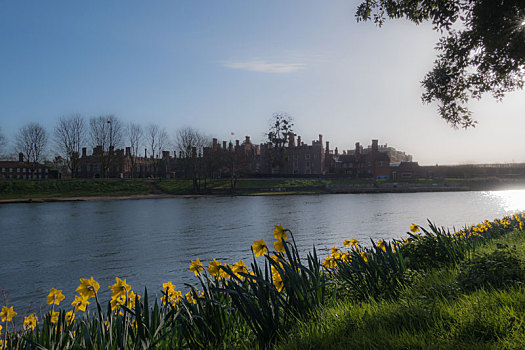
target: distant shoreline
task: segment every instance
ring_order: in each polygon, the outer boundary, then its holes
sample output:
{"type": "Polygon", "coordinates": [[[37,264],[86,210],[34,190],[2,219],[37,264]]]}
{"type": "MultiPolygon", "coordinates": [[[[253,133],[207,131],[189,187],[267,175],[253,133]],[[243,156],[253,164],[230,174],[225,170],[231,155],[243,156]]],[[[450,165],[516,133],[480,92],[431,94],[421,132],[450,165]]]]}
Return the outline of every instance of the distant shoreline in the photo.
{"type": "Polygon", "coordinates": [[[461,179],[417,179],[409,181],[371,181],[351,179],[304,179],[276,178],[272,179],[239,179],[233,194],[230,190],[230,181],[226,179],[214,179],[200,184],[200,192],[194,194],[192,180],[136,179],[131,180],[113,179],[83,179],[61,180],[5,180],[0,182],[0,203],[35,203],[75,201],[104,201],[154,199],[247,196],[337,194],[409,193],[422,192],[492,191],[497,190],[525,189],[525,178],[483,178],[461,179]]]}
{"type": "Polygon", "coordinates": [[[446,187],[441,186],[436,187],[405,186],[401,188],[377,188],[369,187],[348,189],[338,188],[330,190],[319,190],[319,188],[313,188],[309,190],[303,187],[299,191],[291,189],[282,189],[267,191],[256,192],[252,191],[248,192],[240,190],[233,195],[228,193],[188,194],[147,194],[113,195],[77,196],[21,198],[0,199],[0,204],[29,203],[44,203],[86,201],[109,201],[132,200],[157,199],[186,198],[203,198],[226,197],[249,196],[293,195],[332,194],[369,194],[392,193],[409,193],[432,192],[458,192],[506,190],[511,188],[501,188],[497,189],[491,188],[484,189],[476,188],[471,188],[466,186],[446,187]]]}

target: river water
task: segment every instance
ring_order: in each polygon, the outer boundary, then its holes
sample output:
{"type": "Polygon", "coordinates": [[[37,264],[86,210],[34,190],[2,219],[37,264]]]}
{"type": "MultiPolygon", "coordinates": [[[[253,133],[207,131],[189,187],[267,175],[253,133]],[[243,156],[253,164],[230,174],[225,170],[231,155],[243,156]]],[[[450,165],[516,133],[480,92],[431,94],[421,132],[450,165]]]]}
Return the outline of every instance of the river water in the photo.
{"type": "Polygon", "coordinates": [[[142,294],[146,285],[150,294],[158,293],[162,283],[171,280],[179,288],[184,289],[184,283],[197,283],[196,279],[188,269],[189,263],[197,257],[206,264],[213,258],[230,264],[241,258],[248,264],[251,260],[250,245],[263,237],[267,243],[273,244],[273,225],[280,224],[293,231],[299,248],[305,252],[315,245],[323,257],[332,245],[340,246],[343,239],[355,238],[365,243],[374,240],[404,237],[411,223],[426,225],[427,218],[440,226],[459,228],[516,212],[525,210],[525,190],[507,191],[428,193],[307,195],[287,196],[191,198],[109,201],[8,204],[0,204],[0,289],[20,314],[43,306],[50,288],[63,289],[68,306],[73,299],[75,288],[80,284],[79,279],[93,276],[101,285],[102,299],[109,300],[109,285],[114,283],[114,277],[126,278],[136,292],[142,294]]]}

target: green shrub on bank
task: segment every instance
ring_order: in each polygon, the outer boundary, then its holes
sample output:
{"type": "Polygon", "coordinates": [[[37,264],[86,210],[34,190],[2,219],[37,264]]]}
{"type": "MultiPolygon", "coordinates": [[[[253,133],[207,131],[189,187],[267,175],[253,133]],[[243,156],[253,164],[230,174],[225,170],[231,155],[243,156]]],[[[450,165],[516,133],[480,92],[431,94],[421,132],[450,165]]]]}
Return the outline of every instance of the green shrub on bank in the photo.
{"type": "Polygon", "coordinates": [[[524,261],[518,258],[515,251],[507,247],[501,247],[492,252],[476,256],[473,259],[465,261],[461,266],[457,279],[460,287],[466,291],[472,291],[482,288],[490,288],[501,289],[523,284],[525,281],[525,274],[524,261]]]}

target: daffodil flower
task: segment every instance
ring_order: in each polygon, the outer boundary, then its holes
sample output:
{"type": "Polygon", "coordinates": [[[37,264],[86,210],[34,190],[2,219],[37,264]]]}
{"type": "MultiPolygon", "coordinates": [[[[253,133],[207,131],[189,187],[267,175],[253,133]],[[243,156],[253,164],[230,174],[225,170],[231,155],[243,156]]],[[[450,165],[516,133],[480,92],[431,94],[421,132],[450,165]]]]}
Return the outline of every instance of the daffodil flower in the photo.
{"type": "Polygon", "coordinates": [[[414,233],[416,233],[420,231],[419,226],[414,223],[412,223],[410,227],[410,231],[414,233]]]}
{"type": "Polygon", "coordinates": [[[276,252],[284,253],[285,251],[284,244],[284,240],[280,239],[278,239],[278,240],[274,242],[274,248],[276,252]]]}
{"type": "Polygon", "coordinates": [[[131,289],[131,285],[127,284],[125,279],[123,280],[118,277],[116,277],[116,282],[115,284],[108,287],[108,288],[112,290],[113,297],[114,296],[123,296],[124,296],[124,298],[131,289]]]}
{"type": "Polygon", "coordinates": [[[281,226],[283,225],[274,225],[274,232],[273,232],[275,239],[279,240],[283,239],[287,239],[287,237],[286,230],[281,226]]]}
{"type": "Polygon", "coordinates": [[[220,269],[221,263],[219,262],[214,258],[213,261],[211,261],[209,262],[208,271],[209,272],[211,276],[218,277],[220,277],[220,269]]]}
{"type": "Polygon", "coordinates": [[[88,298],[95,297],[95,296],[98,291],[100,287],[99,283],[93,279],[93,277],[88,278],[90,279],[80,279],[81,283],[77,288],[76,290],[79,294],[88,298]]]}
{"type": "Polygon", "coordinates": [[[56,304],[54,305],[59,305],[61,301],[65,299],[65,297],[62,293],[62,290],[58,290],[54,288],[51,288],[50,292],[47,297],[47,304],[49,305],[56,304]]]}
{"type": "Polygon", "coordinates": [[[53,324],[57,323],[59,318],[60,312],[58,311],[50,311],[50,317],[51,315],[50,322],[53,324]]]}
{"type": "Polygon", "coordinates": [[[0,313],[0,318],[2,322],[11,322],[12,318],[16,316],[18,314],[14,311],[13,307],[8,307],[4,306],[3,305],[2,310],[0,313]]]}
{"type": "MultiPolygon", "coordinates": [[[[34,330],[38,323],[38,319],[36,315],[34,314],[30,314],[30,315],[25,317],[23,325],[25,329],[29,329],[34,330]]],[[[1,327],[0,325],[0,329],[1,331],[1,327]]]]}
{"type": "Polygon", "coordinates": [[[191,271],[195,273],[195,276],[198,276],[204,269],[202,264],[198,257],[197,257],[195,261],[191,261],[189,268],[190,270],[191,271]]]}
{"type": "Polygon", "coordinates": [[[84,296],[75,296],[75,300],[70,304],[75,308],[75,312],[82,311],[86,312],[86,307],[91,303],[88,301],[88,297],[84,296]]]}
{"type": "Polygon", "coordinates": [[[258,241],[254,241],[254,243],[252,246],[253,251],[256,257],[258,257],[266,254],[268,250],[265,242],[264,239],[262,239],[258,241]]]}

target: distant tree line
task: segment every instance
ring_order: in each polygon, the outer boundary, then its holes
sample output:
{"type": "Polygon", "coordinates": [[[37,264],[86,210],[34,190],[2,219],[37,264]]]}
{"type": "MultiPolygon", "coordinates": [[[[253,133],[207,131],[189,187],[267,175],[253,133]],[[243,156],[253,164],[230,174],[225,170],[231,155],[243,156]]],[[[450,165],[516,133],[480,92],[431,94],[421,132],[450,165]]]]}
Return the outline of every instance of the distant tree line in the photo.
{"type": "MultiPolygon", "coordinates": [[[[9,141],[0,127],[0,159],[9,160],[17,160],[20,153],[31,168],[36,168],[41,162],[58,170],[64,175],[74,178],[79,176],[78,170],[83,147],[97,148],[102,177],[107,177],[107,173],[116,155],[116,149],[129,147],[128,159],[132,178],[136,176],[135,171],[138,158],[143,156],[155,160],[161,160],[163,150],[176,150],[183,171],[182,177],[193,179],[194,190],[199,191],[203,179],[205,188],[207,175],[222,166],[228,169],[233,189],[238,174],[241,170],[243,161],[242,156],[233,152],[222,152],[214,159],[204,157],[204,148],[212,146],[212,139],[202,132],[191,127],[180,128],[171,136],[163,126],[153,123],[144,126],[137,123],[124,123],[114,115],[101,115],[87,119],[79,114],[71,114],[59,118],[51,131],[38,123],[29,123],[21,127],[9,141]]],[[[272,162],[278,166],[282,161],[293,125],[291,116],[285,113],[274,113],[270,122],[267,142],[272,145],[272,162]]],[[[159,161],[152,161],[153,174],[158,174],[159,161]]]]}
{"type": "MultiPolygon", "coordinates": [[[[209,137],[197,130],[188,127],[180,129],[171,138],[165,128],[153,122],[144,126],[137,123],[124,123],[114,115],[101,115],[87,119],[79,114],[72,114],[59,118],[52,130],[48,130],[39,123],[29,123],[23,126],[8,140],[0,127],[0,159],[11,160],[18,160],[18,154],[22,154],[24,161],[33,166],[43,162],[50,163],[62,172],[74,178],[78,176],[78,167],[83,147],[101,148],[100,159],[104,178],[115,155],[115,150],[124,147],[129,147],[130,153],[131,176],[134,177],[134,167],[137,157],[142,155],[155,159],[161,158],[163,150],[174,149],[184,157],[189,156],[188,151],[194,148],[201,149],[209,143],[209,137]]],[[[152,162],[154,167],[158,166],[158,162],[152,162]]]]}

